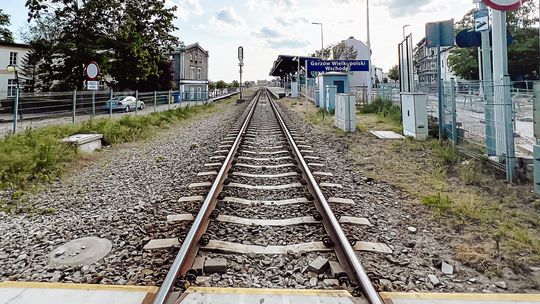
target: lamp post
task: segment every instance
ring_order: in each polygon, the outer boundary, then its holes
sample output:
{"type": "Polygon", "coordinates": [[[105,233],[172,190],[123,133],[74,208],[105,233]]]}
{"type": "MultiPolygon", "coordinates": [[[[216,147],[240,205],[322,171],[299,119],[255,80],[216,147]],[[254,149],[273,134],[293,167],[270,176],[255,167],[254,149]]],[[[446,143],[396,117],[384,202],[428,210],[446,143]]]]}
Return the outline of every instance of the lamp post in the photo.
{"type": "Polygon", "coordinates": [[[19,94],[19,80],[18,73],[17,69],[15,65],[11,64],[7,66],[6,70],[11,73],[14,73],[15,77],[16,86],[16,90],[15,97],[13,105],[13,133],[16,133],[17,129],[18,114],[19,94]]]}
{"type": "Polygon", "coordinates": [[[408,24],[407,24],[402,27],[403,33],[403,39],[404,41],[406,37],[405,30],[406,28],[412,26],[408,24]]]}
{"type": "Polygon", "coordinates": [[[369,73],[367,89],[367,97],[368,103],[371,103],[372,82],[372,69],[371,54],[371,50],[370,29],[370,23],[369,18],[370,20],[369,7],[369,0],[366,0],[366,13],[367,19],[366,17],[367,27],[367,43],[368,51],[369,57],[368,55],[369,63],[369,73]]]}
{"type": "Polygon", "coordinates": [[[325,59],[323,58],[324,56],[324,46],[323,29],[323,24],[318,22],[312,22],[312,24],[316,25],[320,25],[321,33],[321,59],[325,59]]]}

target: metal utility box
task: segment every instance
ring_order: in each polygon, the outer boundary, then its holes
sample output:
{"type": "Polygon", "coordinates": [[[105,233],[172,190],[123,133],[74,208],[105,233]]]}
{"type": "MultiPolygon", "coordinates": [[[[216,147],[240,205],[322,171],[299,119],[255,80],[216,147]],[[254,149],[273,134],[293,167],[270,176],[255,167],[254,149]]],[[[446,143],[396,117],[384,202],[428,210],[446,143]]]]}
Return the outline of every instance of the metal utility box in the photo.
{"type": "Polygon", "coordinates": [[[299,96],[298,87],[298,83],[294,81],[292,82],[291,83],[291,97],[294,98],[298,98],[299,96]]]}
{"type": "Polygon", "coordinates": [[[320,97],[319,90],[320,89],[316,88],[314,90],[315,102],[315,104],[318,108],[320,105],[320,97]]]}
{"type": "Polygon", "coordinates": [[[356,128],[356,104],[355,106],[356,99],[354,95],[350,94],[336,94],[335,122],[335,126],[345,131],[350,133],[355,132],[356,128]]]}
{"type": "Polygon", "coordinates": [[[325,104],[326,108],[324,109],[329,112],[333,112],[335,109],[335,101],[337,93],[337,86],[335,85],[326,85],[326,100],[325,104]]]}
{"type": "Polygon", "coordinates": [[[349,86],[348,77],[347,73],[335,72],[330,72],[328,73],[320,74],[317,78],[318,85],[320,98],[320,103],[319,107],[320,107],[326,110],[327,109],[326,100],[326,85],[335,85],[337,88],[337,93],[349,93],[350,91],[349,86]]]}
{"type": "Polygon", "coordinates": [[[406,136],[410,136],[419,140],[425,140],[428,136],[427,102],[427,95],[422,93],[408,93],[402,92],[401,94],[403,129],[403,134],[406,136]]]}

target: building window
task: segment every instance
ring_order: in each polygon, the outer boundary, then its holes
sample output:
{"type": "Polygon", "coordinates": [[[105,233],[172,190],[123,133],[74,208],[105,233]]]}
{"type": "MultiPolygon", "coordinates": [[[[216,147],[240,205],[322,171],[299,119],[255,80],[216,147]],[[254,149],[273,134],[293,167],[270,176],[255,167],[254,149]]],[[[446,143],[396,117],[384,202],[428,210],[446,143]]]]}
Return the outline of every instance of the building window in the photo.
{"type": "Polygon", "coordinates": [[[197,79],[200,80],[201,78],[201,68],[198,68],[197,73],[197,79]]]}
{"type": "Polygon", "coordinates": [[[18,53],[16,52],[10,52],[10,56],[9,63],[11,65],[17,66],[17,61],[18,53]]]}
{"type": "Polygon", "coordinates": [[[190,53],[190,61],[194,60],[193,59],[193,55],[194,54],[190,53]]]}
{"type": "Polygon", "coordinates": [[[192,66],[190,69],[190,79],[193,79],[191,80],[195,79],[195,67],[192,66]]]}
{"type": "Polygon", "coordinates": [[[17,86],[16,85],[16,80],[14,79],[10,79],[8,80],[7,91],[7,97],[15,97],[16,93],[17,86]]]}

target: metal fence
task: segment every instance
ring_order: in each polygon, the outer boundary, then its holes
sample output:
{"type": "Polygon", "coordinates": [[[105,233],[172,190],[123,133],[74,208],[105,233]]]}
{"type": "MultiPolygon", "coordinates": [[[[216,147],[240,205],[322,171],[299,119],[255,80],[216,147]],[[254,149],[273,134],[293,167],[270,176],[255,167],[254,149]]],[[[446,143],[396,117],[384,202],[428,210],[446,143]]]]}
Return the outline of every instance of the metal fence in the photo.
{"type": "Polygon", "coordinates": [[[238,90],[219,90],[208,92],[191,92],[183,93],[179,91],[155,91],[149,92],[127,91],[116,92],[112,91],[88,91],[54,92],[26,94],[21,94],[18,99],[17,116],[14,112],[15,98],[7,98],[0,101],[0,136],[29,128],[33,128],[52,124],[73,123],[99,117],[115,117],[128,113],[136,115],[168,110],[178,107],[201,104],[236,94],[238,90]],[[127,97],[133,97],[137,102],[128,102],[121,105],[116,103],[127,97]]]}
{"type": "MultiPolygon", "coordinates": [[[[533,132],[533,90],[534,82],[528,81],[512,82],[508,79],[500,83],[473,81],[449,81],[443,82],[443,90],[444,128],[447,138],[462,152],[472,157],[478,158],[487,156],[492,160],[491,164],[507,172],[507,168],[514,167],[512,163],[518,160],[518,166],[526,175],[527,165],[531,163],[535,140],[533,132]],[[501,96],[497,101],[494,96],[501,96]]],[[[438,110],[439,106],[438,90],[435,84],[418,84],[417,92],[426,93],[428,98],[427,107],[428,115],[436,122],[440,122],[438,110]]],[[[393,101],[395,105],[400,105],[399,89],[382,87],[374,91],[377,95],[393,101]]]]}

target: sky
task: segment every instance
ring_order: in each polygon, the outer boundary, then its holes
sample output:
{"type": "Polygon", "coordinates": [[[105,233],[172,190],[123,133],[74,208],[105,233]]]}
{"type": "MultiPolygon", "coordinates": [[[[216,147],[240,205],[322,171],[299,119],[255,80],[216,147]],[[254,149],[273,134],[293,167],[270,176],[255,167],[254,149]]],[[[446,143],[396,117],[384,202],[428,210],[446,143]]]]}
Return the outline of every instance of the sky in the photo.
{"type": "MultiPolygon", "coordinates": [[[[238,77],[238,67],[237,50],[238,46],[244,46],[244,80],[271,79],[269,72],[274,60],[281,54],[306,56],[321,48],[320,26],[311,24],[317,22],[323,23],[325,46],[338,43],[352,36],[365,42],[367,37],[366,0],[180,0],[166,0],[167,6],[177,5],[175,25],[180,29],[173,34],[188,44],[197,42],[209,52],[209,77],[211,81],[223,80],[230,82],[238,77]]],[[[473,0],[454,0],[450,1],[430,0],[371,0],[369,4],[370,8],[370,27],[373,63],[386,71],[398,62],[397,45],[402,39],[402,26],[407,24],[406,33],[412,33],[415,43],[425,36],[425,23],[450,19],[460,20],[465,13],[474,7],[473,0]]],[[[27,0],[0,0],[2,9],[11,16],[11,28],[17,40],[27,25],[27,11],[24,4],[27,0]]]]}

